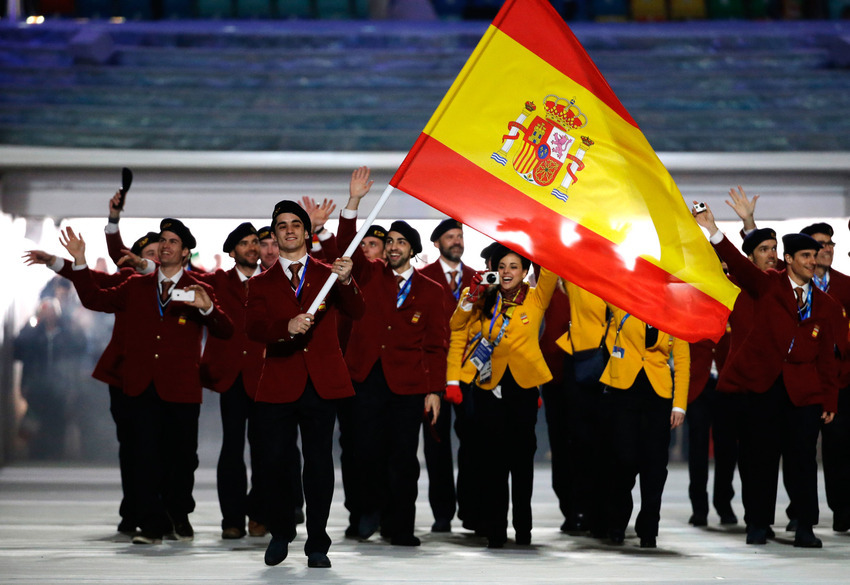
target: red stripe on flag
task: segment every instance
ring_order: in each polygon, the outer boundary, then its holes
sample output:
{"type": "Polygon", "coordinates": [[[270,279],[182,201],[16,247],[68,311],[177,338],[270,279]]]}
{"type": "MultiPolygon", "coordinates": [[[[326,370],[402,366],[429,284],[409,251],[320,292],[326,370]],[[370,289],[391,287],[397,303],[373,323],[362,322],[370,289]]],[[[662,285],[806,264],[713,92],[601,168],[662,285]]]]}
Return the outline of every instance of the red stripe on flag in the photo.
{"type": "Polygon", "coordinates": [[[574,34],[548,1],[537,0],[508,0],[491,24],[532,52],[539,58],[591,92],[627,122],[638,128],[636,123],[620,102],[607,82],[590,58],[574,34]]]}
{"type": "Polygon", "coordinates": [[[706,338],[717,341],[724,331],[729,310],[723,304],[639,257],[633,269],[627,268],[614,243],[553,211],[477,166],[423,132],[393,178],[390,184],[488,236],[505,244],[558,274],[619,307],[630,307],[632,315],[676,337],[691,342],[706,338]],[[510,233],[523,232],[531,240],[531,249],[525,249],[510,233]],[[560,235],[565,227],[576,231],[573,243],[565,244],[560,235]]]}

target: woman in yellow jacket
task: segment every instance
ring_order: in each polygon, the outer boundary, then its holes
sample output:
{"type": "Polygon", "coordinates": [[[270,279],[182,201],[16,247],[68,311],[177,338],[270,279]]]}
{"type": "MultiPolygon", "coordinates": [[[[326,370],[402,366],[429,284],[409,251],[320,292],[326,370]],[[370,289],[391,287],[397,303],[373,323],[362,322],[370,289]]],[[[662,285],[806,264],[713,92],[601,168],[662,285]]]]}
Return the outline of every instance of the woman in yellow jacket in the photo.
{"type": "Polygon", "coordinates": [[[670,431],[683,423],[687,404],[690,369],[689,344],[654,328],[618,308],[611,307],[613,318],[607,339],[607,346],[611,356],[600,380],[603,385],[602,408],[609,489],[607,496],[609,537],[614,544],[622,544],[633,507],[632,492],[636,476],[640,475],[641,507],[635,526],[641,548],[656,548],[662,493],[666,480],[670,431]]]}
{"type": "Polygon", "coordinates": [[[534,454],[537,446],[535,431],[539,395],[538,386],[552,379],[539,345],[539,335],[543,316],[556,287],[557,275],[545,269],[541,270],[537,286],[532,288],[524,282],[530,266],[529,260],[500,245],[491,257],[492,265],[499,273],[500,283],[489,287],[477,286],[465,292],[451,320],[452,335],[448,361],[447,392],[460,382],[473,383],[475,449],[481,459],[481,529],[488,537],[488,546],[495,549],[503,546],[507,539],[507,516],[509,499],[508,476],[511,478],[514,529],[517,544],[528,545],[531,541],[531,505],[534,454]]]}

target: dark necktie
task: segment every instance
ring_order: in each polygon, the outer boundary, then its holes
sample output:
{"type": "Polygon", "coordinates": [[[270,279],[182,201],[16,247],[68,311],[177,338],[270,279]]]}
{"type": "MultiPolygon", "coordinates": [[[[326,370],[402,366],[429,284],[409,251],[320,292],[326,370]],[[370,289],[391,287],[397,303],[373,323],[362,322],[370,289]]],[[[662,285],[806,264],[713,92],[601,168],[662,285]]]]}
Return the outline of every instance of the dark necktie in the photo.
{"type": "Polygon", "coordinates": [[[450,289],[454,294],[458,287],[458,283],[457,279],[458,271],[453,269],[450,273],[450,289]]]}
{"type": "Polygon", "coordinates": [[[795,287],[794,290],[797,298],[797,302],[798,310],[802,310],[805,307],[804,290],[802,287],[795,287]]]}
{"type": "Polygon", "coordinates": [[[160,298],[161,304],[165,304],[169,301],[170,297],[169,293],[171,285],[173,284],[171,280],[166,279],[161,282],[160,298]]]}
{"type": "Polygon", "coordinates": [[[302,266],[301,262],[294,262],[290,264],[289,268],[291,276],[290,280],[292,288],[297,291],[300,281],[298,274],[299,271],[302,266]]]}
{"type": "Polygon", "coordinates": [[[405,281],[404,277],[400,275],[396,275],[397,284],[397,288],[401,288],[405,281]]]}

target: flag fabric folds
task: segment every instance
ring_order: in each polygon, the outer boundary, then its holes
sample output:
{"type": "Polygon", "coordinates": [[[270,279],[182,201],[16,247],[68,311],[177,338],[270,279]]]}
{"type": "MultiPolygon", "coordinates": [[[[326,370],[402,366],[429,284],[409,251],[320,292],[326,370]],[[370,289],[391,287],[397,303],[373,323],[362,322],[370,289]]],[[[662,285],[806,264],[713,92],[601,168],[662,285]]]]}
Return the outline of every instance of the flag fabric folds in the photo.
{"type": "Polygon", "coordinates": [[[546,0],[507,0],[389,184],[513,249],[659,329],[685,340],[720,339],[738,291],[724,275],[718,260],[666,169],[570,29],[546,0]]]}

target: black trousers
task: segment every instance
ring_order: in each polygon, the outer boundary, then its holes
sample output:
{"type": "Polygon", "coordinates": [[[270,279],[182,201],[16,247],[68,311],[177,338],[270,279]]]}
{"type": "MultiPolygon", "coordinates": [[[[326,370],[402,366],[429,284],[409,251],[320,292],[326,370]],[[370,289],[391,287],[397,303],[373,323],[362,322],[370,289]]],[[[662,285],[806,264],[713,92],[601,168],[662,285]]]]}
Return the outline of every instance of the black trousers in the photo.
{"type": "Polygon", "coordinates": [[[658,396],[642,369],[631,388],[624,390],[608,388],[604,391],[602,399],[609,483],[607,493],[609,505],[608,527],[611,532],[625,532],[633,510],[632,490],[639,474],[640,478],[641,508],[636,520],[635,529],[641,538],[655,537],[658,533],[662,495],[667,476],[668,451],[670,440],[670,420],[672,400],[658,396]]]}
{"type": "Polygon", "coordinates": [[[356,454],[360,485],[360,499],[362,506],[361,514],[376,517],[381,516],[382,533],[401,538],[413,535],[420,468],[417,452],[424,407],[424,395],[400,395],[392,393],[386,380],[379,360],[363,383],[354,384],[357,395],[356,408],[356,454]]]}
{"type": "Polygon", "coordinates": [[[518,386],[508,368],[500,381],[501,398],[496,397],[494,391],[474,387],[475,417],[475,430],[478,440],[481,474],[482,527],[489,538],[499,540],[506,539],[509,500],[513,505],[512,524],[517,535],[530,534],[532,527],[531,499],[533,490],[534,456],[537,446],[535,430],[539,394],[536,388],[525,389],[518,386]]]}
{"type": "Polygon", "coordinates": [[[551,383],[545,384],[542,389],[552,461],[552,487],[559,501],[559,507],[565,518],[575,521],[580,515],[585,517],[585,522],[590,523],[597,507],[599,475],[601,458],[600,450],[599,411],[602,388],[600,384],[578,384],[574,378],[573,357],[565,353],[563,382],[559,384],[551,383]]]}
{"type": "Polygon", "coordinates": [[[480,496],[481,492],[481,463],[480,450],[474,430],[475,402],[473,386],[469,384],[460,383],[463,399],[462,403],[455,406],[455,432],[458,438],[457,465],[457,517],[462,520],[464,528],[475,530],[480,526],[481,510],[480,496]]]}
{"type": "Polygon", "coordinates": [[[732,513],[732,500],[734,496],[733,479],[738,457],[738,431],[742,423],[744,394],[721,393],[716,390],[716,378],[711,377],[708,381],[700,396],[688,405],[686,420],[688,436],[688,444],[689,496],[694,514],[707,515],[709,510],[708,487],[709,471],[709,451],[712,440],[714,445],[714,467],[713,504],[716,511],[720,514],[732,513]]]}
{"type": "Polygon", "coordinates": [[[839,390],[839,400],[838,411],[830,424],[823,425],[822,432],[822,455],[825,486],[828,505],[835,515],[850,518],[850,387],[839,390]]]}
{"type": "Polygon", "coordinates": [[[314,552],[327,553],[331,543],[326,529],[334,488],[333,438],[336,413],[336,401],[321,399],[309,379],[303,393],[294,403],[277,403],[255,402],[252,420],[256,470],[260,473],[260,496],[263,509],[267,515],[267,526],[273,537],[289,538],[294,534],[296,499],[291,479],[291,472],[298,432],[300,428],[304,460],[303,480],[306,509],[306,524],[307,538],[304,549],[308,555],[314,552]]]}
{"type": "Polygon", "coordinates": [[[118,454],[122,493],[122,498],[119,508],[119,513],[123,523],[137,527],[139,522],[138,497],[138,487],[133,479],[133,454],[135,449],[132,419],[131,398],[124,394],[122,388],[109,384],[110,406],[110,412],[116,427],[116,432],[118,443],[118,454]]]}
{"type": "MultiPolygon", "coordinates": [[[[455,483],[452,443],[452,403],[442,400],[439,418],[431,430],[429,421],[423,420],[423,444],[426,467],[429,479],[428,490],[429,503],[435,520],[444,520],[449,521],[455,516],[457,497],[455,483]]],[[[455,419],[457,427],[458,418],[456,415],[455,419]]]]}
{"type": "MultiPolygon", "coordinates": [[[[263,518],[257,492],[252,488],[249,492],[247,469],[244,458],[247,425],[253,409],[253,400],[246,394],[241,373],[230,388],[220,395],[220,412],[222,424],[222,444],[217,465],[217,488],[222,518],[221,527],[245,530],[246,517],[259,521],[263,518]]],[[[253,445],[249,439],[249,450],[252,462],[254,458],[253,445]]],[[[252,486],[257,482],[252,478],[252,486]]]]}
{"type": "Polygon", "coordinates": [[[812,526],[818,523],[817,462],[817,441],[821,425],[820,418],[822,411],[821,405],[794,406],[787,394],[781,375],[770,389],[763,393],[748,393],[747,417],[750,422],[742,444],[742,453],[745,458],[742,477],[742,493],[748,527],[765,528],[774,523],[779,469],[780,453],[786,458],[784,469],[791,475],[791,481],[785,483],[800,527],[812,526]],[[782,453],[784,443],[787,451],[782,453]]]}
{"type": "Polygon", "coordinates": [[[133,480],[138,489],[139,512],[140,516],[139,525],[143,532],[153,534],[163,534],[171,531],[171,519],[184,517],[195,510],[195,502],[193,497],[194,473],[198,466],[198,420],[201,404],[165,402],[157,394],[152,383],[141,395],[127,399],[132,412],[133,454],[133,480]]]}
{"type": "Polygon", "coordinates": [[[344,505],[349,513],[349,526],[357,529],[360,519],[362,506],[359,495],[360,485],[355,453],[356,439],[356,403],[358,399],[357,395],[339,400],[337,407],[337,420],[339,428],[340,466],[344,496],[344,505]]]}

